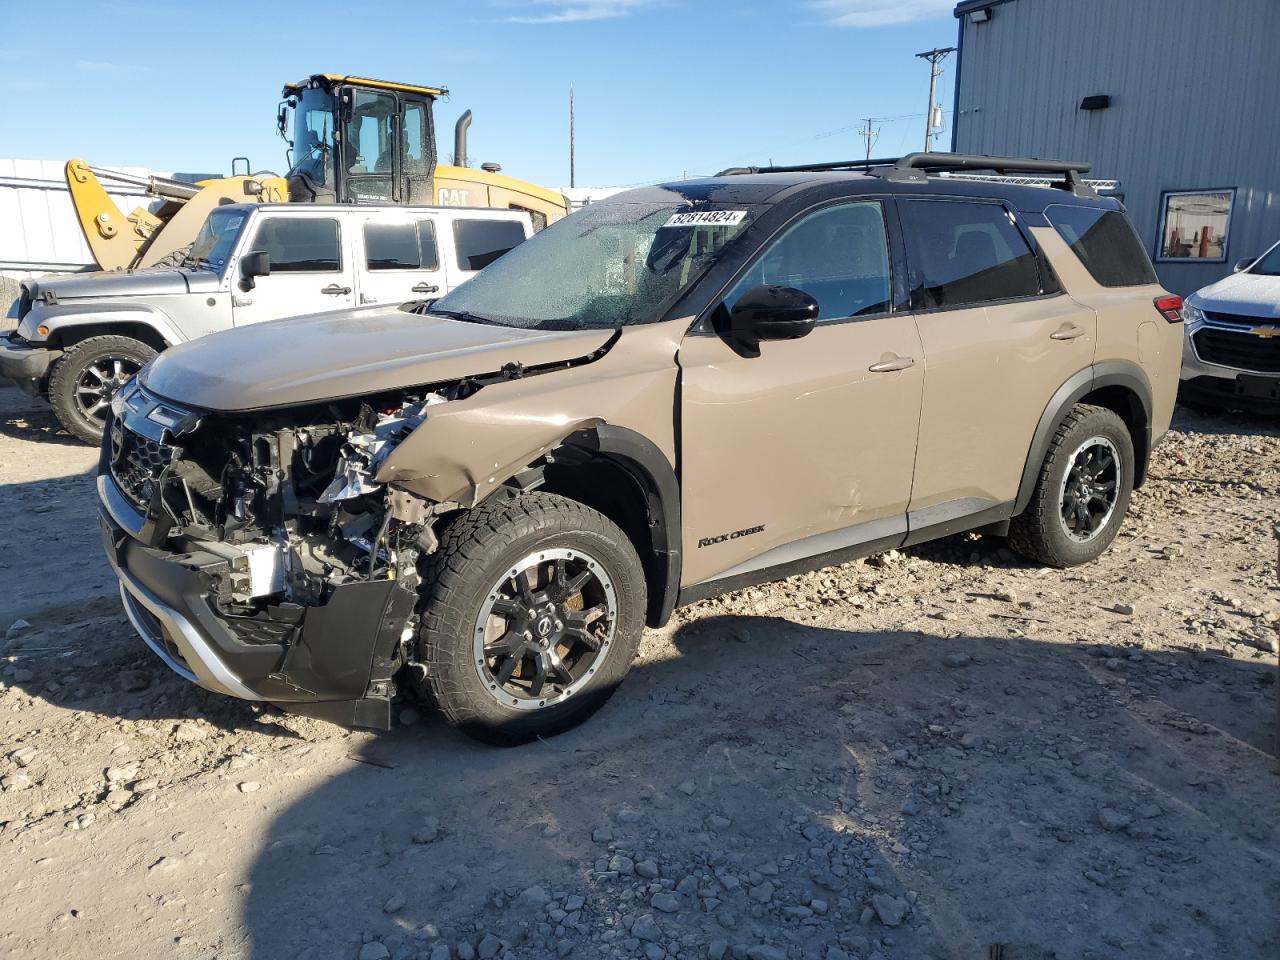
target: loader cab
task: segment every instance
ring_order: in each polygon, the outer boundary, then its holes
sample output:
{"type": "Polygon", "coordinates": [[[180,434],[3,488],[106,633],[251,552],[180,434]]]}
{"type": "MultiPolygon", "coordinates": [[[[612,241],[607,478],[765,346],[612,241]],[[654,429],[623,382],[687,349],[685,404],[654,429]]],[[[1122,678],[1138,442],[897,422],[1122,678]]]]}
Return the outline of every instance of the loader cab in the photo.
{"type": "Polygon", "coordinates": [[[346,76],[315,75],[285,87],[278,121],[281,134],[290,144],[289,199],[294,202],[431,204],[436,152],[432,107],[434,100],[448,90],[346,76]],[[292,112],[292,137],[288,132],[292,112]]]}

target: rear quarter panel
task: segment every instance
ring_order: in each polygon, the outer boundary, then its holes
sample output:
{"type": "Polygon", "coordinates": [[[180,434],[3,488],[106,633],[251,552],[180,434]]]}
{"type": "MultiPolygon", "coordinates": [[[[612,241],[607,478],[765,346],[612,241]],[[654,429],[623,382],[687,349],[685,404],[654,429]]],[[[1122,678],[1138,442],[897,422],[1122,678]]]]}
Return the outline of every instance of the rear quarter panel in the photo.
{"type": "Polygon", "coordinates": [[[1151,429],[1153,439],[1158,439],[1168,430],[1176,397],[1181,364],[1183,333],[1182,323],[1168,323],[1155,309],[1154,300],[1168,293],[1158,284],[1123,287],[1105,287],[1097,283],[1068,245],[1052,227],[1032,227],[1032,232],[1049,258],[1066,292],[1079,303],[1094,310],[1097,316],[1097,334],[1094,363],[1115,360],[1131,361],[1144,372],[1150,384],[1153,404],[1151,429]]]}

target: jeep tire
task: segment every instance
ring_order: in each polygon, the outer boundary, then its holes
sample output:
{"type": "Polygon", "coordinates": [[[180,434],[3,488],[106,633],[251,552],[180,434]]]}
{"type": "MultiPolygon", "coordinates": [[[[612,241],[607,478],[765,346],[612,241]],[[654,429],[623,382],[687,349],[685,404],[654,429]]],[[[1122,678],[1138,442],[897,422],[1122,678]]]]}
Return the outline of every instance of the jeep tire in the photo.
{"type": "Polygon", "coordinates": [[[474,738],[494,744],[513,745],[562,732],[587,718],[604,704],[628,672],[643,630],[646,593],[644,569],[628,537],[604,515],[572,500],[537,492],[492,501],[463,514],[444,532],[438,550],[424,559],[418,655],[425,672],[418,684],[452,724],[474,738]]]}
{"type": "Polygon", "coordinates": [[[1050,567],[1064,568],[1090,562],[1102,554],[1115,539],[1127,510],[1135,476],[1135,455],[1131,436],[1124,421],[1112,410],[1092,405],[1076,404],[1058,426],[1038,474],[1036,485],[1028,507],[1011,521],[1008,543],[1021,555],[1050,567]]]}
{"type": "Polygon", "coordinates": [[[112,395],[144,365],[157,355],[156,350],[144,343],[127,336],[109,335],[86,339],[67,350],[54,364],[49,380],[48,395],[57,419],[70,434],[87,443],[96,445],[101,442],[105,416],[112,395]]]}

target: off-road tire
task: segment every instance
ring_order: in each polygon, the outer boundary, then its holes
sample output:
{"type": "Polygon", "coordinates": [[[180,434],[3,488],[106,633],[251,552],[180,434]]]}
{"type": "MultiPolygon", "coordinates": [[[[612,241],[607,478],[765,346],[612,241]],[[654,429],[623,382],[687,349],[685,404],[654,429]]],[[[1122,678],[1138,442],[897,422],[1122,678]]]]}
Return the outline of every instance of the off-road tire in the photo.
{"type": "Polygon", "coordinates": [[[449,723],[482,742],[508,746],[558,734],[583,721],[601,707],[614,692],[631,666],[643,629],[646,606],[646,584],[643,567],[629,539],[615,524],[598,512],[572,500],[536,492],[486,503],[462,515],[443,534],[438,550],[423,560],[418,655],[426,674],[418,678],[418,691],[441,711],[449,723]],[[618,610],[613,640],[591,680],[573,696],[557,704],[531,711],[507,708],[486,690],[474,661],[473,628],[487,594],[509,566],[541,549],[572,548],[591,554],[605,570],[616,592],[618,610]]]}
{"type": "Polygon", "coordinates": [[[1031,500],[1024,512],[1012,519],[1008,540],[1011,547],[1025,557],[1047,566],[1065,568],[1089,562],[1101,555],[1114,541],[1127,511],[1135,473],[1135,457],[1132,439],[1124,421],[1110,409],[1087,404],[1076,404],[1056,429],[1039,472],[1031,500]],[[1109,440],[1119,454],[1121,470],[1113,509],[1109,518],[1087,543],[1074,540],[1068,534],[1061,519],[1061,500],[1064,477],[1070,468],[1073,454],[1081,444],[1096,436],[1109,440]]]}
{"type": "Polygon", "coordinates": [[[63,427],[76,438],[93,445],[100,444],[102,435],[102,423],[88,416],[77,401],[77,388],[82,377],[95,364],[121,359],[139,368],[158,355],[153,348],[131,337],[108,335],[87,339],[69,349],[54,363],[49,380],[48,394],[55,415],[63,427]]]}

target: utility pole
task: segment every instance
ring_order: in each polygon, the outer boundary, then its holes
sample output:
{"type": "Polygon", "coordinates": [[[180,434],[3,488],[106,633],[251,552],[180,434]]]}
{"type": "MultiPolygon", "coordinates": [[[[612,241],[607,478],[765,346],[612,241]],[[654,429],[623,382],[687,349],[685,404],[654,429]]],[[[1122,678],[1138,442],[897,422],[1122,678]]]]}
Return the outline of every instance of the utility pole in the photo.
{"type": "Polygon", "coordinates": [[[571,83],[569,94],[569,159],[570,187],[576,187],[575,129],[574,96],[574,89],[571,83]]]}
{"type": "Polygon", "coordinates": [[[865,159],[870,160],[873,146],[880,136],[881,129],[877,128],[873,130],[872,125],[874,118],[864,118],[864,128],[859,132],[865,141],[866,150],[865,159]]]}
{"type": "Polygon", "coordinates": [[[926,112],[925,152],[931,152],[933,132],[935,128],[934,123],[936,90],[937,82],[940,72],[939,63],[950,54],[956,52],[956,47],[938,48],[915,55],[919,58],[927,60],[931,66],[928,108],[926,112]]]}

